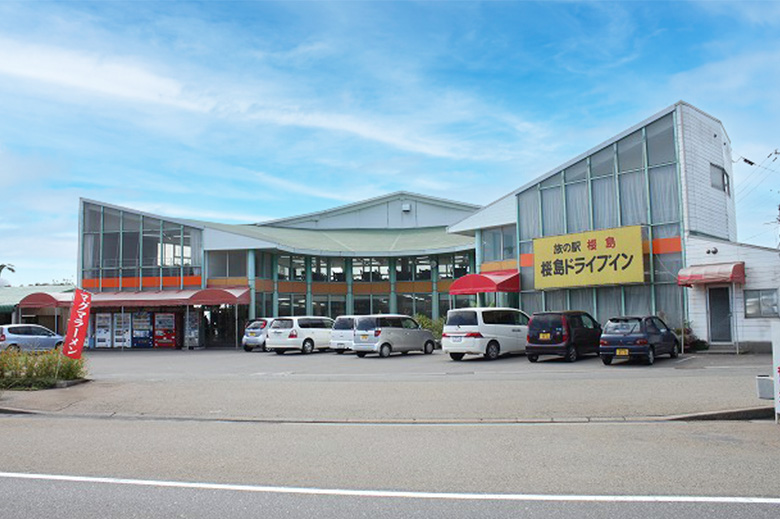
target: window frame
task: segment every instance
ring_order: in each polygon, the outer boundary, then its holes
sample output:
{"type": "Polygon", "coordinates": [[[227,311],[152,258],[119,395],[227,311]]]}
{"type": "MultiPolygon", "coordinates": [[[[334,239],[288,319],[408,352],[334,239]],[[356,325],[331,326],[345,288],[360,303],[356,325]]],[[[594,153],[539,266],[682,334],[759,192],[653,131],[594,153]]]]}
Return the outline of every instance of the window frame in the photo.
{"type": "Polygon", "coordinates": [[[744,289],[743,294],[744,314],[746,319],[759,319],[776,318],[780,317],[780,294],[778,294],[778,289],[744,289]],[[778,311],[777,313],[764,313],[762,299],[763,293],[774,293],[776,304],[778,311]],[[758,299],[758,305],[759,311],[758,315],[752,313],[748,313],[748,297],[749,293],[755,293],[758,299]]]}

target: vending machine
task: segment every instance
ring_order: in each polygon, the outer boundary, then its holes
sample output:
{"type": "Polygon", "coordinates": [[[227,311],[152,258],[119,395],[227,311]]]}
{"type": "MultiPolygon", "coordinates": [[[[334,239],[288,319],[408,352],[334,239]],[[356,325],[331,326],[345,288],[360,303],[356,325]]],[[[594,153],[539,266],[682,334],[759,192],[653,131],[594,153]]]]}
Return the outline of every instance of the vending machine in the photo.
{"type": "Polygon", "coordinates": [[[200,313],[191,311],[187,316],[185,326],[184,347],[187,349],[194,349],[200,346],[200,313]]]}
{"type": "Polygon", "coordinates": [[[109,313],[99,313],[95,315],[95,346],[98,348],[108,348],[112,347],[113,338],[112,335],[112,315],[109,313]]]}
{"type": "Polygon", "coordinates": [[[131,327],[132,319],[130,314],[115,313],[113,316],[113,348],[129,348],[131,345],[131,327]]]}
{"type": "Polygon", "coordinates": [[[177,339],[176,332],[176,315],[173,313],[156,313],[154,316],[154,348],[175,348],[177,339]]]}
{"type": "Polygon", "coordinates": [[[134,312],[132,318],[132,348],[149,348],[153,347],[153,339],[152,314],[149,312],[134,312]]]}

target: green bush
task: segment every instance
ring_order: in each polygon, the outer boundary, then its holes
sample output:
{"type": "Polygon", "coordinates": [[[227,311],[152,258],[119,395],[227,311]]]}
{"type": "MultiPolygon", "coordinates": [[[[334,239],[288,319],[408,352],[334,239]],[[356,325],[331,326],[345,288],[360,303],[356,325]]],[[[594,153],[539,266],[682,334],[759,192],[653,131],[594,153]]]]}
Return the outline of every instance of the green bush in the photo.
{"type": "Polygon", "coordinates": [[[74,380],[86,377],[86,367],[83,359],[75,360],[63,355],[57,350],[50,351],[38,352],[4,351],[0,353],[0,388],[10,389],[19,388],[28,388],[39,389],[53,387],[57,380],[74,380]]]}
{"type": "Polygon", "coordinates": [[[436,340],[440,341],[441,339],[443,328],[445,322],[445,318],[441,317],[435,320],[421,314],[416,314],[415,319],[421,326],[423,328],[430,330],[436,340]]]}

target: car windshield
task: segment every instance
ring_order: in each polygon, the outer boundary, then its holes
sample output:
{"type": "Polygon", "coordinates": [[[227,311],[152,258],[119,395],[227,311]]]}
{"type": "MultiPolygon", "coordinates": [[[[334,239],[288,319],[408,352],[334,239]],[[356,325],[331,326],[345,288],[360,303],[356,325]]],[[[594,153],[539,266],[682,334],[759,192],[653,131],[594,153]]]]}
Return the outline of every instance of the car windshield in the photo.
{"type": "Polygon", "coordinates": [[[448,312],[446,324],[448,326],[478,326],[476,311],[457,311],[455,312],[448,312]]]}
{"type": "Polygon", "coordinates": [[[538,332],[541,330],[550,330],[562,328],[562,319],[560,314],[543,314],[541,315],[534,315],[531,320],[529,326],[529,332],[538,332]]]}
{"type": "Polygon", "coordinates": [[[289,329],[293,328],[293,321],[289,319],[278,319],[280,320],[276,320],[272,323],[271,328],[276,329],[289,329]]]}
{"type": "Polygon", "coordinates": [[[364,318],[359,318],[357,322],[356,329],[361,330],[373,330],[375,327],[375,318],[371,317],[366,317],[364,318]]]}
{"type": "Polygon", "coordinates": [[[333,330],[351,330],[353,326],[354,320],[353,318],[337,318],[333,326],[333,330]]]}
{"type": "Polygon", "coordinates": [[[604,334],[629,334],[639,332],[641,323],[639,319],[633,318],[635,319],[612,319],[607,322],[604,328],[604,334]]]}
{"type": "Polygon", "coordinates": [[[254,321],[246,328],[249,329],[255,330],[262,329],[266,326],[266,321],[254,321]]]}

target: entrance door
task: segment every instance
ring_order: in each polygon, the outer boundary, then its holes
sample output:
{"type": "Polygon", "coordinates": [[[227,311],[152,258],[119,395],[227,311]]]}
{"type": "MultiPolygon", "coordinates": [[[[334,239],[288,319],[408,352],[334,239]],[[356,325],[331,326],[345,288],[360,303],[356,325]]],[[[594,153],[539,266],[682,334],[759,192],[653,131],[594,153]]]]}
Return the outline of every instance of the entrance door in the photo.
{"type": "Polygon", "coordinates": [[[727,343],[732,341],[731,324],[731,319],[730,296],[728,287],[719,287],[715,288],[709,288],[708,292],[709,306],[710,334],[710,342],[725,342],[727,343]]]}

